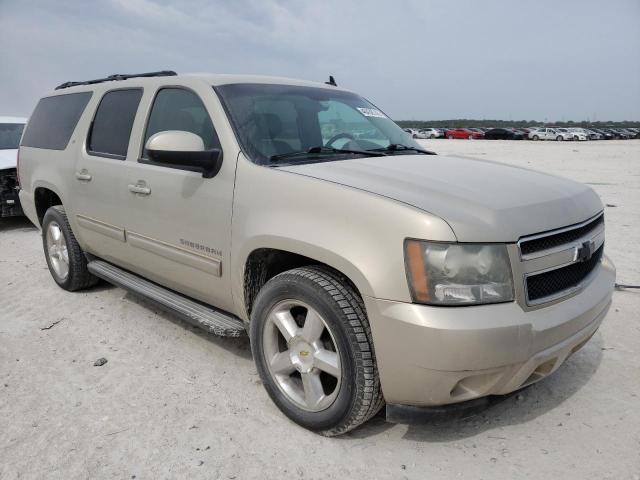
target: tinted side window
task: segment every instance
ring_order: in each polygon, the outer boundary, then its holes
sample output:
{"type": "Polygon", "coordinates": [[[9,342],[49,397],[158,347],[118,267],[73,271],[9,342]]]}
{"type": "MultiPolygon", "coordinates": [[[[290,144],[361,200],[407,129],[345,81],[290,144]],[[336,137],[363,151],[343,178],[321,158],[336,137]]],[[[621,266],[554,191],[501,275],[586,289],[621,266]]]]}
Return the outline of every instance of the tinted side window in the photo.
{"type": "MultiPolygon", "coordinates": [[[[158,91],[148,121],[144,142],[145,146],[149,137],[161,131],[176,130],[190,132],[200,136],[203,141],[205,149],[220,148],[219,141],[208,113],[199,97],[191,91],[179,88],[165,88],[158,91]]],[[[142,157],[147,158],[145,150],[142,157]]]]}
{"type": "Polygon", "coordinates": [[[142,94],[142,89],[127,89],[107,92],[101,100],[95,115],[87,144],[87,151],[99,155],[123,159],[126,157],[129,141],[134,120],[142,94]]]}
{"type": "Polygon", "coordinates": [[[21,145],[31,147],[58,150],[64,150],[66,147],[79,119],[92,95],[92,91],[41,98],[29,120],[21,145]]]}

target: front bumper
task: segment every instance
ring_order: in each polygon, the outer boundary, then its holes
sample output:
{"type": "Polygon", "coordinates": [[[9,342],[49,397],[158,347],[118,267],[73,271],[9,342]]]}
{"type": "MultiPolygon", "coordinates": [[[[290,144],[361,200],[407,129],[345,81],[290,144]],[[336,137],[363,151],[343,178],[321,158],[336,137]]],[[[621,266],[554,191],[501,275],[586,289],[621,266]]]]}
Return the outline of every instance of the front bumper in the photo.
{"type": "Polygon", "coordinates": [[[364,297],[371,326],[382,389],[387,403],[420,406],[434,406],[455,403],[494,394],[505,394],[531,384],[554,372],[569,356],[583,346],[596,331],[609,309],[615,281],[615,267],[605,256],[598,272],[580,294],[544,308],[526,312],[515,302],[467,307],[436,307],[364,297]]]}
{"type": "Polygon", "coordinates": [[[4,217],[17,216],[23,215],[18,193],[17,184],[17,177],[16,168],[11,168],[13,169],[0,170],[0,218],[4,217]]]}

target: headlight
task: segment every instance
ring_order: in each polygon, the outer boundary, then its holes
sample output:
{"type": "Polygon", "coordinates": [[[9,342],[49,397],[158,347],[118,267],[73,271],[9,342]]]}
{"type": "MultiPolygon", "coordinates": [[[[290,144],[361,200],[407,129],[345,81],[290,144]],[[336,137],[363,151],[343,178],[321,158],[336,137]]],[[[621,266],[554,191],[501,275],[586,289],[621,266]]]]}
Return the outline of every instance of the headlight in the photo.
{"type": "Polygon", "coordinates": [[[514,297],[512,275],[506,245],[500,244],[462,244],[407,240],[405,244],[405,260],[409,285],[415,302],[437,305],[468,305],[494,303],[512,301],[514,297]]]}

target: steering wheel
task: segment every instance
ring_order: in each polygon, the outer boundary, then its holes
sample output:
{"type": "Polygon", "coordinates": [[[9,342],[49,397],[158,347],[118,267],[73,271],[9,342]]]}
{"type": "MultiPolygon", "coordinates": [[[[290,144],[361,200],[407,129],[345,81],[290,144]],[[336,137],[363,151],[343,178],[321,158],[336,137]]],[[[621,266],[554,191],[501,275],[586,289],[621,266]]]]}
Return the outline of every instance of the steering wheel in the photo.
{"type": "Polygon", "coordinates": [[[328,140],[324,146],[329,147],[336,141],[343,138],[349,139],[351,141],[356,141],[355,137],[348,133],[344,132],[335,135],[328,140]]]}

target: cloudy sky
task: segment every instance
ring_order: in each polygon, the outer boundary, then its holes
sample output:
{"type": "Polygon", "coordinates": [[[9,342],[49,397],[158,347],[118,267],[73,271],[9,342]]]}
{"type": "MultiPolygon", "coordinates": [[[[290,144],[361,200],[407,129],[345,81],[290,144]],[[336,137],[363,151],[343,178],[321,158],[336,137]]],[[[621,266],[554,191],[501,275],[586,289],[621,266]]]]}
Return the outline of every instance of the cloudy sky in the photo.
{"type": "Polygon", "coordinates": [[[127,0],[0,0],[0,42],[2,49],[0,68],[0,115],[28,115],[40,96],[63,81],[95,78],[110,74],[172,69],[180,72],[259,73],[323,81],[332,73],[339,84],[365,95],[395,119],[491,118],[541,120],[640,120],[640,0],[531,0],[523,2],[504,0],[415,0],[375,1],[321,0],[305,1],[127,0]]]}

